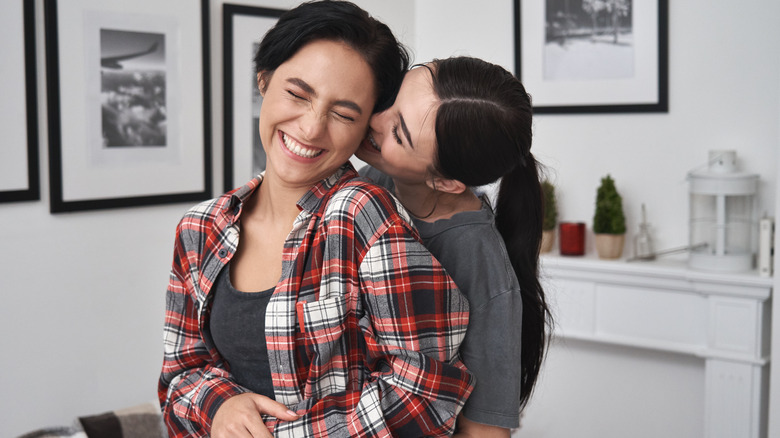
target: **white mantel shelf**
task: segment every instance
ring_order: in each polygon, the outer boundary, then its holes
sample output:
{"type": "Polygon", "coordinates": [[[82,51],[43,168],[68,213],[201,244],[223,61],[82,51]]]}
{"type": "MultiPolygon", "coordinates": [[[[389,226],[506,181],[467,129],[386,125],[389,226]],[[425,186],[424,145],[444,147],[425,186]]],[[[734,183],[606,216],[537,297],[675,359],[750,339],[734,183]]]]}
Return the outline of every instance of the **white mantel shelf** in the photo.
{"type": "Polygon", "coordinates": [[[741,273],[719,273],[690,270],[683,259],[670,258],[651,261],[601,260],[593,256],[575,257],[546,254],[541,257],[541,275],[556,321],[556,336],[684,354],[704,359],[705,373],[705,436],[709,438],[732,437],[760,438],[766,435],[766,402],[768,383],[770,316],[770,299],[774,279],[759,276],[756,271],[741,273]]]}

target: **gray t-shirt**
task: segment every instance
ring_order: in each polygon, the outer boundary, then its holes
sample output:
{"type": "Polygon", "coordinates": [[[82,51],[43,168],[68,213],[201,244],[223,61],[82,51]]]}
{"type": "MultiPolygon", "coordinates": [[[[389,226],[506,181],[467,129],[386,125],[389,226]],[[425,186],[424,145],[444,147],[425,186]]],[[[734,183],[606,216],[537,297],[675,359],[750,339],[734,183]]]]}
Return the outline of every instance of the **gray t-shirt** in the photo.
{"type": "MultiPolygon", "coordinates": [[[[413,220],[427,249],[438,259],[469,301],[470,315],[468,330],[460,351],[463,362],[476,378],[475,388],[463,410],[463,414],[472,421],[508,428],[519,427],[520,371],[522,301],[518,282],[510,261],[502,238],[495,226],[495,216],[485,196],[482,196],[482,210],[457,213],[451,218],[430,223],[419,220],[413,220]]],[[[393,180],[370,166],[360,168],[360,174],[393,191],[393,180]]]]}
{"type": "Polygon", "coordinates": [[[208,333],[218,351],[229,365],[230,372],[237,383],[255,393],[274,399],[274,393],[265,335],[265,321],[266,309],[275,288],[259,292],[245,292],[235,289],[230,280],[230,263],[220,271],[212,290],[213,300],[208,327],[208,333]]]}

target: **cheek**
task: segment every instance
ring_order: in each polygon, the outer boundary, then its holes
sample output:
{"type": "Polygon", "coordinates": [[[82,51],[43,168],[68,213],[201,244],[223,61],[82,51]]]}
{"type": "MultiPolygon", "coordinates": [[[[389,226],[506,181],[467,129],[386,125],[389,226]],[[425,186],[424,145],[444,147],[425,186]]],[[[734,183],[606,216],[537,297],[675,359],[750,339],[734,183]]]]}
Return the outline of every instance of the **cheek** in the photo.
{"type": "Polygon", "coordinates": [[[411,170],[410,167],[414,165],[412,158],[408,154],[402,147],[393,141],[388,145],[384,145],[382,148],[381,155],[386,162],[396,168],[404,172],[411,170]]]}
{"type": "Polygon", "coordinates": [[[351,155],[356,152],[364,138],[366,131],[357,127],[350,126],[349,128],[343,126],[336,129],[331,129],[330,143],[336,148],[342,150],[343,153],[351,155]]]}
{"type": "Polygon", "coordinates": [[[351,143],[355,143],[359,144],[366,136],[368,128],[368,124],[367,120],[362,122],[356,122],[346,125],[341,125],[336,127],[337,131],[334,131],[339,138],[346,139],[351,143]]]}

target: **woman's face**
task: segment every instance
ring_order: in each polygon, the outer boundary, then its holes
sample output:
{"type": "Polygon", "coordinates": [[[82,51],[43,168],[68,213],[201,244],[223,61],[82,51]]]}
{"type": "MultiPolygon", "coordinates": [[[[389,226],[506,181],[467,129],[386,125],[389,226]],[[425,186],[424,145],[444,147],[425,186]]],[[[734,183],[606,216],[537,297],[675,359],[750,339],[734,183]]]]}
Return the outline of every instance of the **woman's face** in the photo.
{"type": "Polygon", "coordinates": [[[361,145],[355,156],[392,177],[397,182],[412,184],[424,182],[430,177],[434,161],[434,154],[436,149],[434,123],[440,101],[433,91],[431,73],[426,67],[417,67],[406,74],[393,106],[381,113],[375,115],[371,118],[368,138],[361,145]]]}
{"type": "Polygon", "coordinates": [[[317,40],[304,46],[293,56],[278,67],[269,78],[264,91],[260,74],[257,79],[263,96],[259,126],[261,140],[267,156],[266,177],[277,179],[287,186],[307,189],[332,173],[349,159],[365,137],[368,123],[376,98],[373,73],[361,55],[343,43],[323,40],[317,40]]]}

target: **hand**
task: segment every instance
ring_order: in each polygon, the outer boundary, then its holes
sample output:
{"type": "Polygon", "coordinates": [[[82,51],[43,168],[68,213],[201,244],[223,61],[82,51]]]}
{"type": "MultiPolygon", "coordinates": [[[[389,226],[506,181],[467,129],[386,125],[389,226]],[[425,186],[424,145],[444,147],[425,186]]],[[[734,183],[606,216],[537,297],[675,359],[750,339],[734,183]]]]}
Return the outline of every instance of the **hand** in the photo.
{"type": "Polygon", "coordinates": [[[272,436],[264,424],[261,414],[268,414],[281,420],[290,421],[297,419],[299,415],[291,411],[285,406],[265,396],[252,393],[244,393],[230,398],[221,405],[213,418],[210,436],[214,438],[271,438],[272,436]]]}

